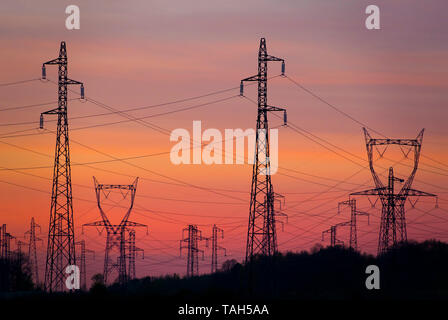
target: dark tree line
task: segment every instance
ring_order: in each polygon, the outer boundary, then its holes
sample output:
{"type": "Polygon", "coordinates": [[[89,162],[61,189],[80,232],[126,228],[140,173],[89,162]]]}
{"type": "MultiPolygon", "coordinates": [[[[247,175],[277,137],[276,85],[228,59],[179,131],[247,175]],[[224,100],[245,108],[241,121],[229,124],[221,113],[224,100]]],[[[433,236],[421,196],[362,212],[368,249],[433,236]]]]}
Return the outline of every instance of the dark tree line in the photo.
{"type": "Polygon", "coordinates": [[[15,254],[6,259],[0,258],[0,292],[8,292],[29,291],[33,289],[34,287],[28,262],[26,258],[23,254],[15,254]]]}
{"type": "Polygon", "coordinates": [[[274,257],[256,257],[252,263],[242,264],[234,260],[225,261],[218,273],[188,278],[183,278],[176,274],[159,277],[148,277],[132,280],[123,287],[117,284],[106,286],[101,275],[94,275],[91,291],[51,295],[35,289],[25,259],[17,259],[7,262],[0,259],[0,291],[8,292],[35,290],[28,298],[89,299],[108,298],[140,298],[153,303],[164,301],[220,302],[225,301],[288,301],[325,300],[360,300],[395,299],[444,300],[448,299],[448,244],[432,240],[419,243],[411,242],[397,246],[382,256],[376,257],[341,247],[325,247],[317,246],[309,252],[279,254],[274,257]],[[380,290],[367,290],[365,283],[367,277],[366,268],[370,265],[378,265],[380,272],[380,290]]]}
{"type": "Polygon", "coordinates": [[[343,247],[331,247],[323,248],[318,246],[309,252],[279,254],[275,257],[257,257],[251,264],[242,264],[230,260],[225,262],[219,273],[191,278],[181,278],[176,275],[151,278],[149,277],[132,281],[125,287],[114,285],[107,288],[107,293],[113,295],[129,295],[159,298],[173,298],[183,300],[210,300],[221,301],[229,298],[239,300],[243,299],[292,300],[314,300],[318,299],[335,300],[407,299],[448,299],[448,244],[432,240],[421,243],[411,242],[397,246],[384,255],[377,257],[360,253],[343,247]],[[380,272],[380,290],[367,290],[365,283],[367,276],[366,269],[370,265],[378,265],[380,272]]]}

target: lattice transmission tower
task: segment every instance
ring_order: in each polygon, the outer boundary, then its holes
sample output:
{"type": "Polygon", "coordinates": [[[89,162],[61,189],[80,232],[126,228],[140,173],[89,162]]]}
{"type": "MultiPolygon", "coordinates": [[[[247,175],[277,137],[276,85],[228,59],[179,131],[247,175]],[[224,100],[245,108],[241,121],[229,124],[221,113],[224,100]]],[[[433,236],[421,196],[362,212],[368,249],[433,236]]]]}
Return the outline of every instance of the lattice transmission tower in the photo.
{"type": "Polygon", "coordinates": [[[42,239],[38,238],[36,234],[36,230],[39,229],[41,232],[41,228],[35,221],[33,216],[31,219],[30,225],[30,229],[24,233],[26,238],[28,236],[29,243],[28,241],[28,254],[30,266],[31,271],[34,283],[39,286],[39,278],[37,254],[36,242],[38,241],[42,241],[42,239]]]}
{"type": "Polygon", "coordinates": [[[0,229],[0,256],[4,261],[8,263],[10,261],[11,257],[11,240],[15,238],[14,236],[7,232],[7,225],[5,224],[4,223],[0,229]]]}
{"type": "Polygon", "coordinates": [[[340,213],[341,207],[342,206],[346,206],[350,207],[351,214],[351,218],[349,223],[350,229],[350,236],[349,240],[350,248],[355,249],[353,250],[358,250],[357,233],[357,216],[367,216],[368,218],[368,224],[370,223],[369,220],[370,221],[369,217],[370,217],[369,213],[357,210],[356,205],[356,200],[354,199],[350,199],[345,201],[339,202],[338,207],[338,213],[340,213]]]}
{"type": "MultiPolygon", "coordinates": [[[[123,285],[129,280],[129,239],[132,228],[139,227],[145,227],[148,234],[148,229],[147,225],[135,222],[129,220],[130,215],[133,208],[136,194],[138,178],[130,185],[110,184],[99,184],[95,177],[93,177],[94,181],[97,203],[101,216],[102,220],[91,223],[84,224],[83,226],[103,227],[107,233],[103,273],[104,281],[108,282],[111,274],[114,270],[118,271],[118,282],[123,285]],[[115,225],[111,223],[102,206],[103,196],[107,199],[112,191],[118,191],[125,200],[130,195],[130,204],[120,223],[115,225]],[[113,250],[118,251],[118,257],[115,262],[112,258],[112,254],[113,250]]],[[[134,244],[135,242],[135,233],[134,235],[134,244]]]]}
{"type": "Polygon", "coordinates": [[[0,262],[2,269],[6,271],[0,273],[0,287],[6,290],[10,290],[10,275],[9,270],[12,257],[11,246],[11,240],[16,238],[7,232],[7,227],[4,223],[0,228],[0,258],[1,258],[0,262]]]}
{"type": "Polygon", "coordinates": [[[40,128],[43,128],[44,115],[57,115],[57,129],[52,191],[49,228],[47,252],[44,288],[48,291],[64,291],[65,270],[67,266],[76,264],[75,247],[75,239],[73,213],[72,192],[70,160],[68,116],[67,111],[67,94],[69,85],[81,85],[81,98],[84,98],[84,88],[83,83],[68,78],[68,65],[66,44],[63,40],[60,45],[59,57],[44,63],[42,67],[42,79],[46,79],[46,65],[58,65],[58,107],[54,109],[41,113],[40,120],[40,128]]]}
{"type": "Polygon", "coordinates": [[[284,112],[284,122],[286,125],[286,110],[284,109],[268,105],[267,100],[268,62],[273,61],[278,61],[282,62],[282,75],[284,75],[285,68],[285,64],[283,59],[272,56],[267,53],[265,38],[261,38],[260,43],[258,57],[258,74],[241,80],[240,91],[241,97],[243,94],[244,82],[258,82],[258,108],[256,130],[255,157],[253,167],[249,218],[248,227],[246,249],[246,261],[252,260],[253,256],[258,254],[272,256],[277,252],[276,224],[275,222],[274,201],[275,195],[271,180],[271,172],[268,116],[268,112],[284,112]]]}
{"type": "Polygon", "coordinates": [[[322,241],[326,240],[325,239],[325,234],[331,233],[330,234],[330,246],[332,247],[339,246],[337,245],[343,246],[344,244],[344,242],[338,239],[337,238],[337,228],[341,226],[345,226],[349,225],[349,222],[343,222],[332,226],[328,229],[322,232],[322,241]]]}
{"type": "Polygon", "coordinates": [[[218,227],[214,224],[212,228],[212,235],[210,239],[212,244],[211,247],[212,252],[211,263],[211,273],[215,273],[218,269],[218,250],[222,250],[224,252],[224,256],[227,256],[226,249],[218,244],[218,240],[219,238],[224,239],[224,230],[218,227]],[[221,237],[218,236],[221,235],[221,237]]]}
{"type": "Polygon", "coordinates": [[[422,144],[424,128],[415,139],[388,139],[390,138],[376,139],[372,138],[366,129],[362,128],[364,132],[369,163],[370,168],[376,188],[359,192],[352,193],[351,196],[359,195],[366,196],[378,196],[382,204],[382,209],[378,245],[378,254],[383,254],[391,247],[401,242],[407,242],[407,234],[405,216],[405,204],[408,197],[420,197],[424,196],[431,197],[436,197],[436,195],[411,188],[415,175],[417,171],[422,144]],[[406,180],[398,178],[394,175],[393,167],[389,167],[388,181],[386,185],[382,182],[374,168],[373,151],[378,146],[386,146],[383,152],[379,152],[381,158],[389,145],[398,145],[406,158],[412,151],[413,155],[413,167],[411,172],[406,180]],[[397,190],[395,186],[396,182],[403,183],[402,187],[397,190]],[[403,150],[403,147],[407,149],[403,150]]]}
{"type": "Polygon", "coordinates": [[[82,240],[77,242],[74,244],[80,246],[80,255],[78,256],[78,260],[80,263],[80,274],[81,286],[80,286],[83,291],[87,291],[87,278],[86,259],[86,255],[87,253],[91,253],[93,255],[93,259],[95,259],[95,252],[92,250],[86,248],[85,240],[82,240]]]}
{"type": "Polygon", "coordinates": [[[130,230],[129,232],[128,249],[129,247],[128,254],[128,280],[131,280],[136,278],[136,266],[135,264],[137,255],[140,251],[142,254],[142,259],[144,259],[144,249],[142,249],[138,247],[136,247],[135,240],[136,237],[135,230],[130,230]]]}
{"type": "Polygon", "coordinates": [[[207,239],[202,237],[202,232],[198,229],[197,225],[190,225],[182,230],[182,240],[180,240],[180,256],[182,256],[182,249],[187,249],[187,277],[191,277],[199,275],[198,253],[202,253],[202,259],[204,259],[204,251],[198,248],[198,244],[199,246],[199,241],[205,240],[207,239]],[[187,235],[185,234],[187,231],[187,235]]]}

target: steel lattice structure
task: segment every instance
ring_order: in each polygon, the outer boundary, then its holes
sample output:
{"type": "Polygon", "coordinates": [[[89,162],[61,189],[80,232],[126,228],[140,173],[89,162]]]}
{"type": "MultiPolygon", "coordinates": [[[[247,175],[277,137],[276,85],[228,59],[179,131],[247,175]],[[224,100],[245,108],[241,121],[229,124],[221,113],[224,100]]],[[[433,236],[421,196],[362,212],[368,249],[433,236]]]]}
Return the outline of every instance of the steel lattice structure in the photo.
{"type": "Polygon", "coordinates": [[[10,246],[10,240],[14,238],[12,235],[7,232],[7,229],[6,224],[3,224],[0,229],[0,256],[5,262],[9,261],[11,253],[10,246]]]}
{"type": "Polygon", "coordinates": [[[78,257],[78,259],[80,262],[80,268],[81,286],[80,286],[83,291],[87,291],[87,278],[86,273],[87,275],[86,268],[86,253],[90,253],[93,254],[93,258],[95,259],[95,253],[93,250],[87,249],[85,244],[85,240],[82,240],[77,242],[76,241],[75,245],[79,245],[81,253],[78,257]]]}
{"type": "Polygon", "coordinates": [[[199,275],[198,255],[199,251],[202,255],[202,258],[204,258],[204,251],[198,248],[199,241],[206,240],[206,239],[202,237],[202,232],[198,229],[197,225],[190,225],[182,230],[182,240],[180,240],[180,256],[182,256],[182,249],[187,249],[188,253],[187,260],[187,274],[186,272],[187,277],[191,277],[199,275]],[[187,238],[185,235],[185,232],[188,232],[187,238]],[[186,242],[186,246],[181,245],[186,242]]]}
{"type": "MultiPolygon", "coordinates": [[[[7,232],[6,224],[3,224],[0,228],[0,258],[1,258],[0,262],[5,269],[3,270],[8,270],[10,262],[12,257],[11,252],[11,246],[10,240],[16,238],[7,232]]],[[[0,287],[9,290],[10,281],[9,283],[10,276],[8,272],[2,272],[0,275],[0,287]]]]}
{"type": "Polygon", "coordinates": [[[353,250],[358,250],[357,233],[357,216],[367,216],[368,218],[369,219],[369,215],[368,213],[357,210],[356,205],[356,200],[354,199],[348,199],[350,200],[343,201],[338,204],[338,214],[340,211],[341,206],[346,206],[350,207],[351,213],[351,218],[349,223],[350,229],[350,236],[349,240],[350,248],[355,249],[353,250]]]}
{"type": "Polygon", "coordinates": [[[382,254],[390,248],[398,243],[407,241],[407,236],[405,216],[405,203],[408,197],[421,197],[423,196],[436,197],[436,195],[411,188],[418,166],[423,138],[424,128],[415,139],[391,139],[387,138],[381,139],[373,139],[367,130],[363,128],[366,144],[369,165],[376,188],[350,194],[366,196],[374,195],[378,196],[382,204],[382,209],[378,245],[378,254],[382,254]],[[389,168],[388,182],[385,186],[374,169],[373,150],[376,146],[386,146],[395,145],[409,147],[409,152],[403,154],[407,157],[412,150],[413,152],[413,169],[406,180],[395,177],[393,167],[389,168]],[[404,184],[397,192],[395,186],[395,182],[400,182],[404,184]]]}
{"type": "Polygon", "coordinates": [[[38,268],[37,255],[36,242],[38,241],[42,241],[42,239],[38,238],[36,235],[36,229],[42,230],[41,229],[40,225],[36,224],[34,220],[34,217],[32,217],[30,225],[30,229],[26,232],[25,231],[25,236],[29,236],[28,249],[28,254],[30,266],[32,272],[32,276],[35,284],[38,285],[39,283],[39,277],[38,268]]]}
{"type": "Polygon", "coordinates": [[[337,238],[337,228],[340,226],[345,226],[349,225],[350,222],[343,222],[332,226],[328,229],[322,232],[322,241],[324,241],[325,237],[324,239],[325,234],[330,233],[330,246],[333,247],[334,247],[338,245],[344,246],[344,242],[338,239],[337,238]]]}
{"type": "Polygon", "coordinates": [[[72,193],[69,141],[69,131],[67,109],[67,101],[68,85],[81,85],[81,96],[83,99],[84,93],[84,88],[82,83],[68,78],[66,42],[61,42],[60,48],[59,57],[44,63],[42,67],[42,78],[46,80],[46,65],[58,65],[58,107],[41,114],[40,127],[43,128],[43,115],[57,115],[57,126],[55,156],[52,191],[49,228],[45,276],[44,288],[48,291],[63,291],[63,287],[65,275],[65,270],[67,266],[76,264],[72,193]]]}
{"type": "MultiPolygon", "coordinates": [[[[118,270],[118,283],[125,284],[129,279],[129,263],[127,263],[129,256],[129,234],[134,227],[145,227],[148,233],[147,225],[135,222],[129,221],[129,219],[134,203],[137,186],[138,178],[130,185],[99,184],[95,177],[93,177],[94,181],[97,203],[101,216],[102,220],[91,223],[84,224],[83,227],[87,226],[104,227],[107,233],[103,274],[106,284],[110,277],[111,271],[118,270]],[[112,190],[120,191],[124,199],[130,193],[130,206],[119,224],[112,224],[106,214],[102,207],[102,193],[107,197],[112,190]],[[111,254],[113,249],[118,249],[119,254],[116,262],[111,260],[111,254]]],[[[134,249],[135,251],[135,233],[134,235],[134,249]]]]}
{"type": "Polygon", "coordinates": [[[130,230],[129,233],[128,248],[129,248],[127,256],[128,256],[128,280],[131,280],[136,278],[136,268],[135,263],[138,252],[142,252],[142,259],[144,259],[144,250],[135,246],[135,230],[130,230]]]}
{"type": "Polygon", "coordinates": [[[218,267],[218,250],[220,250],[224,251],[224,256],[226,256],[226,249],[218,244],[218,235],[221,234],[221,239],[225,238],[224,237],[224,231],[220,228],[215,225],[213,225],[212,230],[211,243],[212,241],[211,251],[212,249],[211,269],[211,273],[213,273],[217,271],[218,267]]]}
{"type": "Polygon", "coordinates": [[[246,252],[246,261],[251,260],[253,256],[258,254],[271,256],[277,252],[276,226],[275,222],[274,203],[274,192],[271,180],[271,172],[269,142],[268,112],[275,112],[279,111],[284,112],[284,119],[286,124],[286,110],[284,109],[268,105],[267,98],[268,62],[273,61],[282,61],[282,74],[284,74],[284,60],[267,54],[266,43],[265,38],[261,38],[260,42],[258,58],[258,74],[241,80],[241,85],[240,94],[243,95],[243,88],[244,82],[258,82],[258,108],[256,130],[256,143],[255,158],[252,177],[250,207],[247,237],[246,252]]]}

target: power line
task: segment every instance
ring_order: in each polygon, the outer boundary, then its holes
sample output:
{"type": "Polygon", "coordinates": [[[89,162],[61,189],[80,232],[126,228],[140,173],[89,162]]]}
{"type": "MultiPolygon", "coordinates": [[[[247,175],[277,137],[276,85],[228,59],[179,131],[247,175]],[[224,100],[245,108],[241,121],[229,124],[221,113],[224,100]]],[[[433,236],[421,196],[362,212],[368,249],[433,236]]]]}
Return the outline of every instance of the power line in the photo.
{"type": "Polygon", "coordinates": [[[21,80],[13,82],[5,83],[0,83],[0,87],[4,87],[9,86],[22,84],[36,81],[40,81],[42,79],[40,78],[32,78],[34,79],[21,80]]]}

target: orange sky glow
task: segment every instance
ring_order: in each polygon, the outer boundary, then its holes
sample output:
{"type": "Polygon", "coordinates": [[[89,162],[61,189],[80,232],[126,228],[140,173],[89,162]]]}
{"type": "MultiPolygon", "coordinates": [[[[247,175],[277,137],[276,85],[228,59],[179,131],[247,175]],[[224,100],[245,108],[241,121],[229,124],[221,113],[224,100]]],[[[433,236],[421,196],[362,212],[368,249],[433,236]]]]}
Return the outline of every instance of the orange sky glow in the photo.
{"type": "MultiPolygon", "coordinates": [[[[448,25],[444,1],[375,1],[382,10],[382,30],[369,32],[364,26],[366,1],[285,1],[282,6],[272,1],[225,2],[218,5],[205,0],[188,5],[186,1],[133,1],[129,2],[77,1],[81,11],[81,30],[67,31],[64,26],[66,3],[47,1],[31,2],[6,0],[0,6],[0,83],[40,78],[41,63],[57,57],[61,40],[67,41],[69,78],[84,82],[87,96],[120,110],[151,106],[128,113],[170,132],[178,127],[192,131],[193,120],[201,120],[203,129],[254,128],[256,123],[256,106],[238,95],[240,79],[256,74],[259,39],[265,36],[269,53],[285,59],[287,75],[361,122],[391,138],[414,138],[425,127],[420,163],[413,188],[439,195],[437,209],[433,198],[422,198],[415,207],[407,205],[408,238],[413,240],[436,239],[448,241],[448,129],[446,125],[448,93],[448,25]],[[158,106],[152,106],[229,88],[235,89],[194,100],[158,106]],[[201,106],[197,106],[225,98],[229,100],[201,106]],[[192,109],[170,113],[188,107],[192,109]]],[[[88,260],[88,276],[102,271],[105,237],[93,228],[82,229],[82,225],[100,219],[95,197],[92,175],[102,183],[129,184],[139,176],[135,207],[130,220],[149,225],[149,236],[142,230],[137,230],[137,246],[145,250],[144,259],[137,259],[137,276],[185,273],[186,261],[178,256],[182,229],[189,224],[197,224],[205,236],[209,236],[213,224],[221,226],[225,236],[220,245],[227,248],[228,256],[218,258],[244,260],[252,165],[172,165],[168,153],[174,144],[165,134],[116,114],[86,117],[110,112],[94,104],[79,101],[76,94],[69,93],[69,107],[74,214],[77,239],[85,239],[88,247],[96,252],[96,260],[88,260]],[[137,158],[121,161],[110,161],[114,158],[137,158]]],[[[335,223],[349,220],[348,209],[338,213],[338,202],[347,199],[349,193],[375,187],[369,170],[361,125],[350,120],[299,88],[286,78],[277,76],[269,81],[268,104],[286,108],[292,127],[281,127],[282,119],[270,115],[270,126],[279,129],[279,171],[272,178],[275,190],[285,196],[284,212],[288,215],[288,222],[278,226],[278,243],[281,252],[308,250],[317,244],[327,245],[328,241],[321,241],[321,233],[335,223]]],[[[38,130],[40,113],[55,107],[57,88],[53,83],[38,80],[19,85],[0,87],[0,223],[6,223],[10,233],[20,239],[28,228],[32,216],[42,227],[43,243],[38,246],[40,274],[43,274],[48,226],[56,123],[46,116],[46,131],[38,130]],[[45,105],[10,110],[6,109],[49,102],[45,105]]],[[[360,251],[376,254],[381,205],[372,206],[367,198],[358,198],[358,208],[370,213],[370,225],[362,216],[358,222],[360,251]]],[[[405,178],[413,161],[405,158],[398,148],[392,148],[375,165],[383,175],[392,163],[397,175],[405,178]]],[[[202,243],[206,259],[200,263],[200,273],[210,272],[210,251],[202,243]]],[[[127,199],[117,208],[107,207],[112,218],[118,220],[127,204],[127,199]]],[[[280,75],[280,63],[269,65],[269,76],[280,75]]],[[[245,95],[256,101],[256,86],[247,86],[245,95]]],[[[57,80],[57,69],[48,66],[48,79],[57,80]]],[[[341,229],[338,237],[348,244],[348,230],[341,229]]]]}

